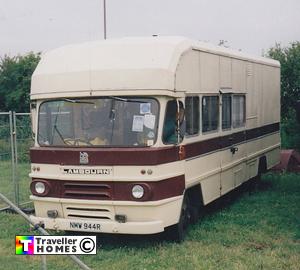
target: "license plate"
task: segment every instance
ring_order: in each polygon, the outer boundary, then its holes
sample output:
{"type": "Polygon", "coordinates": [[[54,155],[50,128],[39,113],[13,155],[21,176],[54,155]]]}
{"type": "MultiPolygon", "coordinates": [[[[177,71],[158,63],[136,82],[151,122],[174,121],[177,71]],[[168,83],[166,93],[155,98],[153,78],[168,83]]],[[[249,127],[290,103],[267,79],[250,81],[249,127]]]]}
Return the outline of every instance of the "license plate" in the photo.
{"type": "Polygon", "coordinates": [[[99,224],[94,223],[80,222],[70,222],[70,229],[83,230],[93,230],[100,231],[101,229],[101,225],[99,224]]]}

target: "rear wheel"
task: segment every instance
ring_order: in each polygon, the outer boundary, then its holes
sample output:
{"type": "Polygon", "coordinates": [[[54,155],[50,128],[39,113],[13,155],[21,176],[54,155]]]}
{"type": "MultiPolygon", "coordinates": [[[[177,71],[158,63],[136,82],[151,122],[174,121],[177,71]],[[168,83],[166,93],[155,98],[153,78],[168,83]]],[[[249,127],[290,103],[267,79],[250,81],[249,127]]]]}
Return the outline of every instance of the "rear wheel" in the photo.
{"type": "Polygon", "coordinates": [[[255,184],[257,190],[261,184],[261,180],[262,174],[266,173],[267,171],[267,161],[265,156],[264,156],[262,157],[261,157],[259,161],[258,172],[257,176],[255,178],[255,184]]]}
{"type": "Polygon", "coordinates": [[[184,240],[187,230],[188,227],[191,222],[191,211],[190,204],[188,196],[185,195],[183,199],[179,221],[178,223],[168,228],[166,232],[167,236],[167,238],[173,241],[177,242],[181,242],[184,240]]]}
{"type": "Polygon", "coordinates": [[[266,157],[264,156],[259,159],[258,171],[257,174],[254,178],[249,181],[249,189],[250,193],[254,192],[254,191],[258,190],[261,184],[261,180],[262,174],[266,172],[267,170],[267,164],[266,157]]]}
{"type": "Polygon", "coordinates": [[[191,217],[190,223],[192,224],[196,224],[201,218],[203,214],[203,207],[202,207],[198,205],[191,205],[190,209],[191,217]]]}

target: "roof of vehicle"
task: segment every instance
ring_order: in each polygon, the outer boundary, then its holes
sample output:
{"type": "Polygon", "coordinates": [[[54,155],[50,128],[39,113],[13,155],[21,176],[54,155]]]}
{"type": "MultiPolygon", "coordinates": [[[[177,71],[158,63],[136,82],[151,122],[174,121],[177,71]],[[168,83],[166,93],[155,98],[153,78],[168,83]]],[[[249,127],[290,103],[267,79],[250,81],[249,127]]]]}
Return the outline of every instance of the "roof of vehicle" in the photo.
{"type": "Polygon", "coordinates": [[[241,52],[182,37],[138,37],[134,38],[128,38],[112,39],[65,46],[50,51],[43,54],[41,60],[32,76],[31,95],[32,99],[46,97],[73,96],[78,94],[83,95],[92,95],[99,91],[113,91],[118,94],[125,90],[163,90],[174,91],[175,85],[174,79],[177,66],[180,58],[183,53],[191,49],[203,51],[273,66],[280,66],[278,61],[272,60],[267,58],[250,56],[241,52]]]}

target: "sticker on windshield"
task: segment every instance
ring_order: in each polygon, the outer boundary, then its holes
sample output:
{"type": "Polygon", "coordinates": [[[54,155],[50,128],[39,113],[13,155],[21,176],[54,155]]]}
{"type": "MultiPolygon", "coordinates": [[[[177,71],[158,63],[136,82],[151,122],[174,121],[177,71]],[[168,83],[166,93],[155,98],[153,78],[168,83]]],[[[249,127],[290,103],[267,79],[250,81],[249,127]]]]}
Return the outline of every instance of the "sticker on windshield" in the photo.
{"type": "Polygon", "coordinates": [[[144,120],[144,116],[139,115],[135,115],[133,116],[132,131],[137,132],[143,132],[144,120]]]}
{"type": "Polygon", "coordinates": [[[147,137],[151,139],[154,138],[155,135],[153,131],[149,131],[149,134],[148,132],[147,137]]]}
{"type": "Polygon", "coordinates": [[[147,140],[147,146],[151,146],[155,143],[154,142],[153,140],[147,140]]]}
{"type": "Polygon", "coordinates": [[[144,124],[147,128],[152,129],[154,129],[155,123],[155,115],[150,114],[146,114],[144,117],[144,124]]]}
{"type": "Polygon", "coordinates": [[[140,106],[140,114],[147,114],[151,113],[151,103],[141,103],[140,106]]]}

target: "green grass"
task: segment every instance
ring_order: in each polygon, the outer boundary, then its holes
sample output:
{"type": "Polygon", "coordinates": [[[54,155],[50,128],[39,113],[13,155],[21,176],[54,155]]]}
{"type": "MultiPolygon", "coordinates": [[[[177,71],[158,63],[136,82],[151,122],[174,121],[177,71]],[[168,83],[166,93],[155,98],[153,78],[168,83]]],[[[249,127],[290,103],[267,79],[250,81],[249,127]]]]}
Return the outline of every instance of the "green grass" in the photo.
{"type": "MultiPolygon", "coordinates": [[[[275,175],[269,174],[264,176],[263,181],[257,190],[251,193],[242,191],[237,195],[229,197],[207,208],[207,214],[195,225],[191,226],[185,241],[180,244],[173,243],[162,240],[160,236],[134,236],[100,235],[97,255],[81,256],[82,260],[93,269],[186,269],[273,269],[300,269],[300,175],[293,174],[275,175]]],[[[21,217],[12,214],[0,213],[0,269],[40,269],[41,261],[39,256],[26,256],[14,255],[14,240],[15,234],[33,234],[21,217]]],[[[78,269],[70,259],[64,256],[47,256],[47,263],[48,269],[78,269]]]]}
{"type": "MultiPolygon", "coordinates": [[[[0,161],[0,192],[6,196],[15,203],[14,188],[14,184],[12,178],[12,166],[10,161],[0,161]]],[[[28,202],[29,201],[30,191],[29,186],[30,188],[30,179],[28,175],[30,171],[30,164],[28,163],[19,163],[17,168],[16,175],[16,180],[18,181],[19,187],[19,199],[20,203],[28,202]]],[[[1,200],[0,203],[0,208],[2,208],[6,206],[1,200]]]]}

